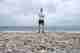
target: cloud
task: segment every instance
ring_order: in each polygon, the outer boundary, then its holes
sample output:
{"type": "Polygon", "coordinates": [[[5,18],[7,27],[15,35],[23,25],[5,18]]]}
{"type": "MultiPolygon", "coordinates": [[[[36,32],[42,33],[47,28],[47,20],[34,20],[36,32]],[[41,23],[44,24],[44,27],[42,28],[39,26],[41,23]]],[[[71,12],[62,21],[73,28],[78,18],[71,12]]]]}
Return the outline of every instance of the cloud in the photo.
{"type": "MultiPolygon", "coordinates": [[[[30,0],[28,1],[28,0],[4,0],[2,3],[2,4],[1,4],[2,6],[0,6],[1,8],[0,8],[0,11],[2,11],[2,13],[4,13],[4,14],[13,14],[13,15],[16,14],[16,15],[21,13],[22,14],[23,13],[23,14],[25,13],[28,14],[28,13],[31,13],[34,12],[33,9],[40,8],[42,7],[49,10],[47,11],[48,13],[53,13],[54,14],[55,13],[58,16],[59,14],[63,14],[64,15],[65,14],[65,15],[69,13],[71,14],[74,14],[75,12],[77,13],[78,12],[79,13],[79,9],[78,10],[74,8],[78,8],[79,7],[79,0],[75,1],[75,0],[39,0],[39,1],[38,0],[30,0]],[[34,8],[32,9],[32,8],[34,8]],[[1,9],[3,9],[1,10],[1,9]]],[[[37,11],[37,10],[36,11],[37,11]]],[[[1,13],[1,12],[0,12],[1,13]]]]}
{"type": "MultiPolygon", "coordinates": [[[[0,0],[0,20],[3,20],[4,21],[5,19],[6,18],[2,19],[3,15],[4,16],[8,19],[9,19],[8,17],[10,17],[10,19],[11,21],[13,18],[13,22],[17,21],[16,22],[17,24],[15,25],[19,26],[17,25],[21,26],[22,25],[31,26],[32,24],[32,19],[34,14],[34,16],[37,15],[39,12],[39,10],[42,6],[45,10],[46,12],[47,10],[48,16],[49,21],[50,19],[49,23],[50,23],[55,19],[52,17],[56,17],[56,20],[53,22],[56,24],[60,24],[64,22],[64,24],[72,23],[69,21],[73,20],[75,20],[75,19],[68,19],[70,18],[63,20],[62,21],[63,17],[62,19],[61,16],[64,17],[68,16],[66,17],[71,16],[80,16],[80,5],[79,7],[80,3],[79,4],[80,0],[0,0]],[[58,22],[55,22],[56,21],[58,22]]],[[[6,21],[4,25],[3,23],[4,26],[6,23],[6,25],[10,25],[8,23],[10,22],[13,23],[10,21],[7,23],[6,21]]],[[[77,21],[73,21],[73,23],[76,22],[77,24],[78,18],[76,18],[76,20],[77,21]]],[[[15,23],[13,24],[14,26],[15,24],[15,23]]],[[[0,24],[1,25],[3,24],[0,24]]]]}
{"type": "Polygon", "coordinates": [[[27,24],[25,24],[26,26],[30,25],[31,26],[32,25],[31,22],[29,22],[31,18],[30,17],[32,15],[31,8],[32,7],[31,4],[32,3],[30,0],[29,1],[28,0],[5,0],[2,2],[0,3],[0,20],[2,20],[2,21],[0,21],[1,23],[3,23],[3,24],[0,24],[0,26],[12,26],[12,25],[15,26],[19,24],[20,25],[21,21],[23,24],[21,24],[23,26],[25,22],[24,22],[25,18],[27,18],[26,21],[28,21],[26,22],[27,24]],[[23,20],[19,20],[19,18],[23,20]],[[9,20],[8,23],[7,20],[9,20]],[[9,24],[9,23],[12,23],[12,24],[9,24]],[[14,24],[13,22],[15,22],[14,24]],[[29,24],[27,22],[29,22],[29,24]],[[3,18],[5,18],[3,19],[3,18]],[[17,24],[17,23],[19,23],[17,24]],[[30,18],[30,19],[29,18],[30,18]],[[12,21],[13,20],[13,21],[12,21]],[[22,21],[23,21],[23,22],[22,21]]]}

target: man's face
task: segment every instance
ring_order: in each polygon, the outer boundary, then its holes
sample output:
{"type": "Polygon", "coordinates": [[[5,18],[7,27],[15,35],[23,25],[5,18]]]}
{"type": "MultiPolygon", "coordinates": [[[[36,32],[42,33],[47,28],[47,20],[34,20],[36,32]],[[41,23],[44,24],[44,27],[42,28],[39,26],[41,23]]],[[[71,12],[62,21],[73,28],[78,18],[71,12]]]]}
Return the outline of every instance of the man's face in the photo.
{"type": "Polygon", "coordinates": [[[43,8],[42,9],[41,7],[40,12],[43,12],[43,8]]]}

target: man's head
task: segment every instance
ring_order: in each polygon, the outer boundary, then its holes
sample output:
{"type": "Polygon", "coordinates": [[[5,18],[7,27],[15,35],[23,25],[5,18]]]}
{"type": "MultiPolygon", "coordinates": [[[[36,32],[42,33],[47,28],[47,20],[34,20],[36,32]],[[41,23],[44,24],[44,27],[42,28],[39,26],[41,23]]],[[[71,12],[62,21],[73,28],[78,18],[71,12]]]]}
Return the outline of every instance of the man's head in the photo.
{"type": "Polygon", "coordinates": [[[43,8],[42,9],[41,7],[40,12],[43,12],[43,8]]]}

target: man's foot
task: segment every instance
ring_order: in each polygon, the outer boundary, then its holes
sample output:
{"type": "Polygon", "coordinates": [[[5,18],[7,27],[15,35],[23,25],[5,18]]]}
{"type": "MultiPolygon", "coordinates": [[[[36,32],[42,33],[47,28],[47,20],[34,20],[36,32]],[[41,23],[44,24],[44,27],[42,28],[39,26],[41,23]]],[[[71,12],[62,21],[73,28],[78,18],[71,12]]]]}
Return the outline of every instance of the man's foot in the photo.
{"type": "Polygon", "coordinates": [[[44,31],[41,32],[44,33],[44,31]]]}
{"type": "Polygon", "coordinates": [[[39,33],[41,32],[36,32],[39,33]]]}

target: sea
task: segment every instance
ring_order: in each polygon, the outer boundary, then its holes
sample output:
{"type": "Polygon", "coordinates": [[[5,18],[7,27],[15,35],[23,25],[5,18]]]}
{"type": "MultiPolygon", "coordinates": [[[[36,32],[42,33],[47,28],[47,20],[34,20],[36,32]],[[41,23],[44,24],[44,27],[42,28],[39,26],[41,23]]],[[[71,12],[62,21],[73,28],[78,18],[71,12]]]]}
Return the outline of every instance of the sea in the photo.
{"type": "MultiPolygon", "coordinates": [[[[38,29],[37,27],[27,26],[1,26],[0,28],[0,32],[9,31],[9,32],[13,32],[14,30],[14,32],[19,31],[31,32],[35,32],[39,30],[38,29]]],[[[57,26],[49,26],[43,30],[46,30],[44,31],[51,32],[80,32],[80,27],[78,26],[61,26],[63,27],[57,26]]]]}

